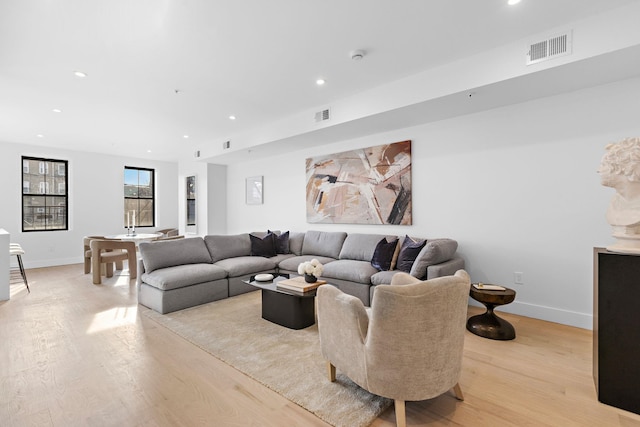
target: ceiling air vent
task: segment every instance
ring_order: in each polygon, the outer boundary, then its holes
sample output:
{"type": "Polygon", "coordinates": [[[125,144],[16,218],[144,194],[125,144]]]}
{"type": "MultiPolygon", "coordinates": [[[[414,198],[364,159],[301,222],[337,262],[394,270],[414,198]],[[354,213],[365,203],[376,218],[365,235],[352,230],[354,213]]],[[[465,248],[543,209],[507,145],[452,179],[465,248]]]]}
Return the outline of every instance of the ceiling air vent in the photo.
{"type": "Polygon", "coordinates": [[[330,110],[328,109],[326,109],[315,113],[315,122],[320,122],[325,121],[330,119],[330,110]]]}
{"type": "Polygon", "coordinates": [[[571,54],[572,48],[572,31],[568,31],[562,34],[554,36],[538,42],[530,44],[527,56],[526,64],[529,65],[552,59],[557,57],[571,54]]]}

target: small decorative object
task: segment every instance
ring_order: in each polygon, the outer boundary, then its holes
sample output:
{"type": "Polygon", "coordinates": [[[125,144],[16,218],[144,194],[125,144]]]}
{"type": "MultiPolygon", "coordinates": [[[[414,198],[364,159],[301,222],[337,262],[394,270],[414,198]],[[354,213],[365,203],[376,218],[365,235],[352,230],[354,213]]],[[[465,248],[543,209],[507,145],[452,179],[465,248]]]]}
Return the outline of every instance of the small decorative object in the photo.
{"type": "Polygon", "coordinates": [[[322,274],[323,270],[323,265],[315,258],[310,261],[304,262],[298,265],[298,274],[304,275],[305,281],[308,283],[312,283],[316,282],[318,277],[322,274]]]}
{"type": "Polygon", "coordinates": [[[618,241],[606,248],[610,251],[624,253],[640,253],[640,138],[635,138],[627,138],[620,142],[608,144],[598,172],[601,176],[601,182],[603,186],[615,188],[616,192],[611,201],[605,217],[612,228],[612,235],[618,241]]]}
{"type": "Polygon", "coordinates": [[[255,275],[254,280],[261,282],[270,281],[272,281],[274,278],[275,277],[271,274],[257,274],[259,275],[255,275]]]}

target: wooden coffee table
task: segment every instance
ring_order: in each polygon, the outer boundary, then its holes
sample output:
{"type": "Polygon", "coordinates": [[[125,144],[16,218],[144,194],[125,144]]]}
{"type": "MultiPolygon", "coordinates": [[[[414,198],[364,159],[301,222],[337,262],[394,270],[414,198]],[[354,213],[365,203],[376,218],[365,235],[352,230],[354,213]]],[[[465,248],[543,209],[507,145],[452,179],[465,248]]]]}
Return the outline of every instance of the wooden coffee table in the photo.
{"type": "Polygon", "coordinates": [[[273,281],[263,282],[256,281],[254,275],[244,282],[250,285],[261,289],[262,295],[262,318],[282,326],[292,329],[302,329],[315,324],[315,301],[316,289],[308,292],[302,293],[277,288],[277,282],[289,278],[289,274],[280,274],[272,273],[274,277],[273,281]]]}
{"type": "Polygon", "coordinates": [[[470,288],[470,296],[475,300],[480,302],[485,305],[487,311],[482,314],[473,316],[468,319],[466,327],[470,332],[483,337],[496,340],[512,340],[516,336],[514,327],[507,321],[497,316],[494,312],[494,308],[497,306],[511,303],[515,298],[516,294],[515,290],[507,288],[504,290],[489,290],[477,289],[472,285],[470,288]]]}

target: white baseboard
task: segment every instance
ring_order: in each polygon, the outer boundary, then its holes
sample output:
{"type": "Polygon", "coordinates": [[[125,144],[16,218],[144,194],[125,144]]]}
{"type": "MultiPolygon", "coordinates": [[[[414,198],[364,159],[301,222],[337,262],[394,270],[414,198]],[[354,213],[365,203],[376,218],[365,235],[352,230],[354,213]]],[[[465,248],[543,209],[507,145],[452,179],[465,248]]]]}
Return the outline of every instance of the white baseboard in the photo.
{"type": "Polygon", "coordinates": [[[83,257],[78,257],[66,258],[58,259],[54,259],[33,261],[29,261],[23,256],[23,261],[25,269],[36,268],[52,267],[56,266],[76,264],[83,264],[84,260],[83,257]]]}
{"type": "MultiPolygon", "coordinates": [[[[538,305],[514,301],[513,303],[497,307],[496,310],[514,314],[562,324],[590,330],[593,330],[593,315],[589,313],[581,313],[557,308],[538,305]]],[[[472,304],[478,306],[482,305],[470,299],[472,304]]]]}

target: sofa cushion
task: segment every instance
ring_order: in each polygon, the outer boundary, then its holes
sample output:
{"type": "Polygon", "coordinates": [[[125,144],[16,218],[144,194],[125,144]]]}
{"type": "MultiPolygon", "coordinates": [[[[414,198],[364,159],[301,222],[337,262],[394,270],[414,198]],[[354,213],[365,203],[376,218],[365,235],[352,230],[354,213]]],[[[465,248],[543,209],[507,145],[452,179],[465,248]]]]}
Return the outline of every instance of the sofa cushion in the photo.
{"type": "Polygon", "coordinates": [[[250,233],[251,253],[252,256],[270,257],[276,256],[276,247],[274,239],[274,234],[269,233],[262,237],[257,237],[250,233]]]}
{"type": "Polygon", "coordinates": [[[295,272],[297,272],[298,266],[300,263],[310,261],[315,258],[324,266],[332,262],[337,261],[333,258],[314,255],[302,255],[300,256],[294,256],[280,261],[278,265],[280,270],[285,270],[295,272]]]}
{"type": "Polygon", "coordinates": [[[248,256],[239,256],[241,257],[226,258],[215,263],[215,265],[224,269],[230,278],[253,274],[269,270],[275,270],[277,264],[272,260],[264,257],[248,256]]]}
{"type": "Polygon", "coordinates": [[[371,276],[371,282],[372,285],[390,284],[393,276],[400,271],[398,270],[389,270],[387,271],[380,271],[371,276]]]}
{"type": "Polygon", "coordinates": [[[226,278],[228,273],[223,269],[212,264],[206,264],[189,264],[181,265],[159,269],[151,272],[146,272],[140,277],[144,283],[164,291],[193,285],[226,278]]]}
{"type": "Polygon", "coordinates": [[[248,232],[243,234],[235,235],[209,235],[205,236],[204,240],[214,263],[220,260],[227,258],[243,256],[250,256],[251,252],[251,243],[248,232]]]}
{"type": "Polygon", "coordinates": [[[372,275],[376,274],[379,271],[371,265],[370,261],[346,260],[336,260],[325,265],[323,271],[322,277],[327,279],[330,283],[330,279],[333,278],[369,285],[372,275]]]}
{"type": "Polygon", "coordinates": [[[146,272],[149,273],[162,268],[170,267],[187,264],[208,263],[212,263],[212,259],[203,239],[199,237],[153,242],[141,242],[139,246],[140,253],[144,266],[146,272]]]}
{"type": "Polygon", "coordinates": [[[392,260],[395,252],[398,245],[398,239],[396,238],[389,241],[388,238],[382,238],[377,244],[372,258],[371,259],[371,265],[376,269],[385,271],[391,269],[392,260]]]}
{"type": "Polygon", "coordinates": [[[427,272],[427,268],[431,265],[438,264],[450,260],[454,255],[458,246],[458,242],[452,239],[443,238],[428,240],[425,246],[418,255],[410,271],[410,274],[421,279],[426,278],[427,272]]]}
{"type": "Polygon", "coordinates": [[[280,262],[281,262],[289,258],[291,258],[295,257],[295,255],[290,253],[288,254],[277,254],[276,256],[268,258],[271,260],[278,266],[279,266],[280,262]]]}
{"type": "Polygon", "coordinates": [[[385,235],[371,234],[365,234],[353,233],[348,235],[344,241],[340,252],[339,259],[347,259],[363,261],[371,261],[377,245],[380,240],[385,238],[385,235]]]}
{"type": "Polygon", "coordinates": [[[302,255],[302,249],[305,233],[303,232],[289,232],[289,251],[295,255],[302,255]]]}
{"type": "Polygon", "coordinates": [[[302,255],[312,255],[323,256],[331,258],[338,259],[344,242],[347,236],[347,232],[330,232],[309,230],[305,234],[302,249],[302,255]]]}
{"type": "Polygon", "coordinates": [[[403,241],[397,260],[396,269],[408,273],[410,273],[412,267],[418,255],[425,245],[427,240],[412,238],[406,235],[403,241]]]}

